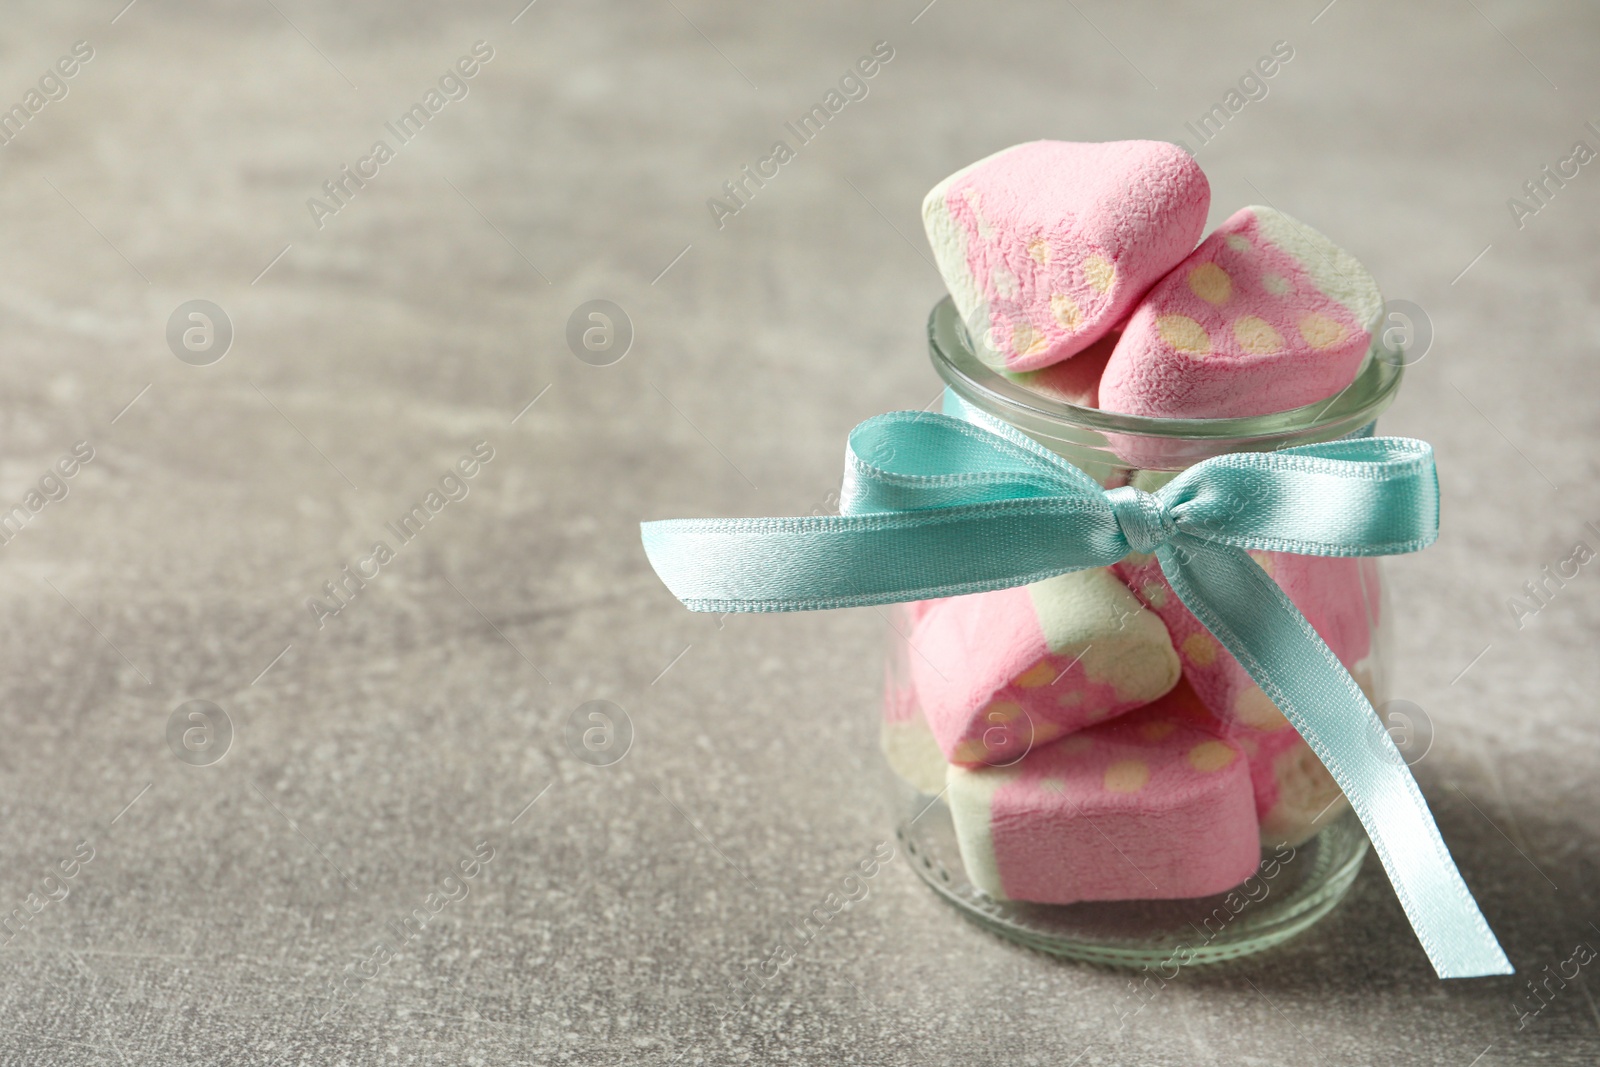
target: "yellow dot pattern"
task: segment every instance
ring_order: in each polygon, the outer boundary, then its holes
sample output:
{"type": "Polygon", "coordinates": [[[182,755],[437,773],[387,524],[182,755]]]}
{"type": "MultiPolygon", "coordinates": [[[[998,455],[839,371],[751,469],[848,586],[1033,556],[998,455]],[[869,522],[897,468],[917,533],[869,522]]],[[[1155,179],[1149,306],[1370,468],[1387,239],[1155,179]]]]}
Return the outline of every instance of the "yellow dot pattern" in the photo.
{"type": "Polygon", "coordinates": [[[1061,741],[1058,747],[1061,752],[1069,754],[1080,754],[1089,750],[1093,747],[1094,743],[1093,739],[1082,734],[1074,734],[1061,741]]]}
{"type": "Polygon", "coordinates": [[[1045,348],[1047,341],[1043,334],[1027,323],[1019,323],[1013,327],[1012,338],[1012,348],[1018,355],[1027,356],[1036,355],[1045,348]]]}
{"type": "Polygon", "coordinates": [[[1170,721],[1156,721],[1143,724],[1140,728],[1140,734],[1144,739],[1154,742],[1162,740],[1171,734],[1176,728],[1176,724],[1170,721]]]}
{"type": "Polygon", "coordinates": [[[990,704],[984,716],[986,721],[993,724],[1006,724],[1014,721],[1024,714],[1024,709],[1018,703],[1007,701],[998,701],[990,704]]]}
{"type": "Polygon", "coordinates": [[[1145,601],[1153,607],[1158,609],[1165,606],[1168,596],[1166,587],[1161,583],[1152,581],[1144,584],[1140,591],[1145,601]]]}
{"type": "Polygon", "coordinates": [[[1064,707],[1073,707],[1081,704],[1085,698],[1085,693],[1081,690],[1069,690],[1060,694],[1057,698],[1057,704],[1064,707]]]}
{"type": "Polygon", "coordinates": [[[1235,749],[1219,740],[1207,740],[1196,745],[1188,752],[1187,759],[1191,766],[1201,772],[1213,772],[1226,767],[1234,761],[1237,755],[1235,749]]]}
{"type": "Polygon", "coordinates": [[[1075,331],[1082,322],[1082,313],[1077,303],[1069,295],[1057,293],[1052,295],[1050,299],[1050,307],[1052,316],[1058,324],[1068,331],[1075,331]]]}
{"type": "Polygon", "coordinates": [[[1281,297],[1288,293],[1290,287],[1288,281],[1280,275],[1273,273],[1269,273],[1262,276],[1262,284],[1264,289],[1272,295],[1281,297]]]}
{"type": "Polygon", "coordinates": [[[1022,688],[1039,688],[1050,684],[1056,678],[1059,672],[1049,660],[1041,660],[1016,678],[1014,684],[1022,688]]]}
{"type": "Polygon", "coordinates": [[[1217,658],[1218,647],[1215,641],[1208,633],[1196,632],[1185,639],[1181,644],[1180,649],[1184,657],[1191,663],[1199,667],[1207,667],[1213,664],[1217,658]]]}
{"type": "Polygon", "coordinates": [[[1260,731],[1267,732],[1289,727],[1288,721],[1258,685],[1251,685],[1236,696],[1233,705],[1233,713],[1244,724],[1260,731]]]}
{"type": "Polygon", "coordinates": [[[1037,238],[1028,243],[1027,251],[1031,258],[1041,265],[1046,265],[1050,262],[1051,252],[1049,245],[1043,239],[1037,238]]]}
{"type": "Polygon", "coordinates": [[[1063,729],[1058,723],[1046,721],[1033,724],[1031,740],[1033,744],[1042,744],[1052,741],[1061,736],[1063,729]]]}
{"type": "Polygon", "coordinates": [[[1225,240],[1229,248],[1237,252],[1245,252],[1250,250],[1252,246],[1248,238],[1240,234],[1231,234],[1226,236],[1225,240]]]}
{"type": "Polygon", "coordinates": [[[1191,291],[1201,299],[1213,305],[1221,305],[1231,297],[1233,288],[1231,278],[1221,267],[1214,263],[1204,263],[1192,269],[1187,276],[1187,283],[1191,291]]]}
{"type": "Polygon", "coordinates": [[[980,739],[969,739],[958,743],[954,748],[952,754],[953,760],[958,763],[976,763],[981,762],[988,756],[988,746],[980,739]]]}
{"type": "Polygon", "coordinates": [[[1101,293],[1108,292],[1115,280],[1115,267],[1108,259],[1099,255],[1092,255],[1083,262],[1083,271],[1085,279],[1092,288],[1101,293]]]}
{"type": "Polygon", "coordinates": [[[1283,342],[1281,334],[1270,324],[1255,315],[1243,315],[1233,322],[1233,330],[1235,338],[1242,350],[1250,355],[1265,356],[1274,354],[1282,350],[1283,342]]]}
{"type": "Polygon", "coordinates": [[[1137,792],[1148,782],[1150,775],[1149,767],[1144,761],[1135,759],[1116,761],[1107,766],[1104,773],[1103,786],[1108,792],[1126,794],[1137,792]]]}
{"type": "Polygon", "coordinates": [[[1157,318],[1157,330],[1162,339],[1177,352],[1197,356],[1208,354],[1210,350],[1210,340],[1205,330],[1191,317],[1180,315],[1162,315],[1157,318]]]}
{"type": "Polygon", "coordinates": [[[1320,313],[1313,312],[1303,317],[1299,324],[1299,330],[1306,343],[1315,349],[1324,349],[1334,346],[1343,340],[1346,335],[1344,327],[1334,320],[1320,313]]]}

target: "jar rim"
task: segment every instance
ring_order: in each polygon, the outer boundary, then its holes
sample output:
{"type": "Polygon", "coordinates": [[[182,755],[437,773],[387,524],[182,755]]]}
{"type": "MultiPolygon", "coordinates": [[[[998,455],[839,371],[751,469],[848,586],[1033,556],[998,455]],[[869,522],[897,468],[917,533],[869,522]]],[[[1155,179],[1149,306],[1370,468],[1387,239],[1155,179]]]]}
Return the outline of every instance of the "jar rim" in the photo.
{"type": "Polygon", "coordinates": [[[1027,430],[1088,431],[1134,437],[1229,442],[1229,450],[1284,447],[1288,443],[1303,443],[1340,437],[1366,428],[1393,401],[1404,374],[1403,356],[1383,344],[1381,329],[1373,329],[1372,353],[1353,383],[1333,398],[1283,411],[1253,416],[1210,419],[1171,419],[1132,415],[1079,406],[1045,397],[1014,382],[979,358],[950,296],[946,295],[931,309],[927,327],[931,359],[938,374],[958,396],[980,410],[1027,430]]]}

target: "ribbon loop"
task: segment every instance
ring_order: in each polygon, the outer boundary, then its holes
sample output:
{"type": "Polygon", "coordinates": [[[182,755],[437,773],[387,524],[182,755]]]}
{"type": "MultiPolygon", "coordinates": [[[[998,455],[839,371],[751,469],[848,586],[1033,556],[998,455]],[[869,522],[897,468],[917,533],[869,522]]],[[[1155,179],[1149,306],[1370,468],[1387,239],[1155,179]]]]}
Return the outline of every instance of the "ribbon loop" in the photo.
{"type": "Polygon", "coordinates": [[[1123,486],[1106,491],[1105,496],[1131,551],[1147,555],[1169,540],[1176,529],[1172,518],[1159,497],[1132,486],[1123,486]]]}
{"type": "Polygon", "coordinates": [[[1362,690],[1292,602],[1246,554],[1249,549],[1332,556],[1370,556],[1417,551],[1438,535],[1438,486],[1430,447],[1401,437],[1346,440],[1267,453],[1234,453],[1203,460],[1153,494],[1128,486],[1105,490],[1094,479],[1011,427],[974,412],[967,420],[923,412],[897,412],[867,420],[851,432],[840,515],[792,518],[675,520],[642,524],[642,539],[651,564],[674,595],[696,611],[793,611],[923,600],[1019,586],[1077,570],[1112,565],[1130,552],[1153,553],[1176,594],[1273,701],[1328,769],[1361,820],[1429,959],[1442,978],[1514,973],[1455,866],[1415,781],[1362,690]]]}

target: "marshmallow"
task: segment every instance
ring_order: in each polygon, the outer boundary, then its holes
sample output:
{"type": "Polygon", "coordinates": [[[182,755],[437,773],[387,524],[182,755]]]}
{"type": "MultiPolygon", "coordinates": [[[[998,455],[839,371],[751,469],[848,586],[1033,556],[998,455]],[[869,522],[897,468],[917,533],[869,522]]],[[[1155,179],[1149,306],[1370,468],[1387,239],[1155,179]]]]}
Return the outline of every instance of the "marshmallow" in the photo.
{"type": "Polygon", "coordinates": [[[947,765],[917,702],[914,689],[906,678],[898,678],[892,666],[886,682],[880,729],[880,745],[891,771],[920,793],[935,795],[943,791],[947,765]]]}
{"type": "Polygon", "coordinates": [[[1287,410],[1334,396],[1353,382],[1371,347],[1371,331],[1381,319],[1383,300],[1371,275],[1356,259],[1315,230],[1269,207],[1251,206],[1236,212],[1148,293],[1130,317],[1100,381],[1099,402],[1104,410],[1161,418],[1211,418],[1248,416],[1287,410]]]}
{"type": "MultiPolygon", "coordinates": [[[[1184,676],[1205,706],[1217,714],[1229,739],[1241,746],[1248,758],[1264,845],[1299,844],[1327,825],[1345,804],[1340,790],[1317,757],[1265,693],[1176,596],[1153,557],[1134,554],[1115,565],[1114,570],[1165,623],[1182,660],[1184,676]]],[[[1250,554],[1285,592],[1371,698],[1374,689],[1370,666],[1378,598],[1377,571],[1372,560],[1260,552],[1250,554]]]]}
{"type": "Polygon", "coordinates": [[[921,708],[938,746],[950,762],[967,766],[1014,761],[1034,746],[1153,701],[1177,684],[1181,667],[1164,626],[1105,568],[1094,568],[1015,588],[950,598],[928,610],[910,636],[909,670],[921,708]]]}
{"type": "Polygon", "coordinates": [[[1112,352],[1118,335],[1110,334],[1093,343],[1074,357],[1035,371],[1004,373],[1007,378],[1035,393],[1048,399],[1081,407],[1097,408],[1099,383],[1112,352]]]}
{"type": "Polygon", "coordinates": [[[966,874],[974,885],[993,898],[1059,904],[1099,900],[1170,899],[1206,896],[1239,884],[1258,867],[1258,831],[1247,764],[1238,747],[1216,736],[1217,725],[1184,685],[1152,705],[1032,751],[1016,765],[975,769],[949,768],[947,797],[966,874]]]}
{"type": "Polygon", "coordinates": [[[1188,254],[1202,235],[1211,194],[1207,180],[1191,156],[1173,144],[1151,141],[1089,143],[1038,141],[1010,147],[956,172],[933,188],[922,204],[925,227],[938,267],[980,352],[997,353],[1005,370],[1024,371],[1045,367],[1081,352],[1119,323],[1146,290],[1188,254]]]}

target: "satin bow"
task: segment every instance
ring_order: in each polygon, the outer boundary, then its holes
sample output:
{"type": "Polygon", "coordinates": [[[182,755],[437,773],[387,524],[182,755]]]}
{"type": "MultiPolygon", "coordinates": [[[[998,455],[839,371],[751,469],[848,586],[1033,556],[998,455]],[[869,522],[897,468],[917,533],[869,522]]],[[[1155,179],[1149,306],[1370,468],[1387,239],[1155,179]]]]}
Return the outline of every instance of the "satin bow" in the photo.
{"type": "Polygon", "coordinates": [[[1131,552],[1153,553],[1177,596],[1238,661],[1321,759],[1356,811],[1429,958],[1441,978],[1513,973],[1512,968],[1457,870],[1410,771],[1364,693],[1291,601],[1246,552],[1251,549],[1326,556],[1376,556],[1416,551],[1438,535],[1438,487],[1430,446],[1407,438],[1349,439],[1270,452],[1226,454],[1195,463],[1153,494],[1128,486],[1107,490],[1071,464],[1005,424],[920,412],[895,412],[868,419],[851,431],[839,516],[670,520],[642,524],[643,543],[651,564],[672,593],[692,610],[719,612],[808,610],[913,601],[1023,585],[1075,570],[1112,565],[1131,552]]]}

